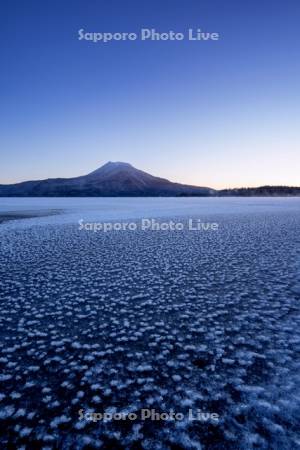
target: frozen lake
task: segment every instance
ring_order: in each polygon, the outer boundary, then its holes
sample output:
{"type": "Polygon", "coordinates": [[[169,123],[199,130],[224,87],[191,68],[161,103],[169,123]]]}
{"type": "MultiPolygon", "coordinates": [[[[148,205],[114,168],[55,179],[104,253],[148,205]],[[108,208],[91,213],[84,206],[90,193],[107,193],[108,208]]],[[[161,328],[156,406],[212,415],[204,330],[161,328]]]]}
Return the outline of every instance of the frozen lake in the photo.
{"type": "Polygon", "coordinates": [[[80,219],[89,220],[111,220],[150,217],[204,216],[214,214],[245,213],[291,211],[300,211],[300,198],[295,197],[287,198],[240,198],[236,197],[224,198],[193,198],[188,198],[0,198],[0,217],[8,214],[13,215],[56,214],[36,219],[30,219],[30,223],[48,224],[55,223],[67,223],[76,222],[80,219]]]}
{"type": "Polygon", "coordinates": [[[2,199],[0,203],[0,216],[56,213],[49,216],[7,221],[0,225],[0,442],[3,448],[37,448],[82,449],[86,448],[143,449],[261,449],[288,450],[300,447],[300,395],[300,198],[241,198],[53,199],[2,199]],[[133,231],[92,232],[78,229],[78,220],[99,221],[131,219],[137,221],[145,217],[184,222],[190,218],[219,223],[216,231],[133,231]],[[183,417],[177,420],[142,420],[139,413],[144,409],[165,413],[174,411],[183,417]],[[90,421],[91,414],[136,413],[137,420],[90,421]],[[190,420],[190,410],[196,416],[198,411],[217,415],[219,419],[190,420]]]}

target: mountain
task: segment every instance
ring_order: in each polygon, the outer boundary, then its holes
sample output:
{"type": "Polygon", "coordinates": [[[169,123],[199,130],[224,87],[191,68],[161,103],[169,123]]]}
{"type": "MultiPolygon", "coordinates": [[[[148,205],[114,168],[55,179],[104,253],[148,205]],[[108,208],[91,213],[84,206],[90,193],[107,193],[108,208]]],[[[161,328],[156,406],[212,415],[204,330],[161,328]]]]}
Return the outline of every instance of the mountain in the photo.
{"type": "Polygon", "coordinates": [[[207,196],[214,195],[215,190],[205,187],[199,187],[170,182],[169,180],[156,177],[135,168],[130,164],[122,162],[109,162],[96,170],[84,176],[72,178],[59,178],[33,181],[29,181],[8,185],[0,185],[0,197],[58,197],[115,196],[207,196]]]}
{"type": "Polygon", "coordinates": [[[200,187],[181,184],[172,182],[166,179],[156,177],[138,169],[127,163],[121,162],[109,162],[96,170],[84,176],[69,178],[60,178],[21,182],[21,183],[6,185],[0,185],[0,197],[85,197],[92,196],[96,197],[139,196],[166,196],[170,197],[177,196],[255,196],[300,196],[300,187],[278,186],[265,186],[253,188],[243,188],[216,190],[206,187],[200,187]]]}

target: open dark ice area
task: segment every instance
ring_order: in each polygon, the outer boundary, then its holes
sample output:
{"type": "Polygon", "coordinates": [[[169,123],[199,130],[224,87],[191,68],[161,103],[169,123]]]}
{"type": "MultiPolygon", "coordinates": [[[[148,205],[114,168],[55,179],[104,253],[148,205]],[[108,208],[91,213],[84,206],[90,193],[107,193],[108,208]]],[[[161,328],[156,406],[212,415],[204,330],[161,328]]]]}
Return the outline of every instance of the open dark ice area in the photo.
{"type": "Polygon", "coordinates": [[[0,216],[5,217],[7,211],[14,211],[15,219],[0,224],[0,447],[4,449],[237,449],[300,449],[300,199],[294,198],[201,198],[165,199],[1,199],[0,216]],[[126,231],[96,232],[79,229],[78,220],[89,222],[130,220],[138,222],[143,217],[186,222],[189,218],[218,223],[218,230],[192,231],[186,227],[180,231],[126,231]],[[97,420],[83,419],[79,413],[138,413],[146,407],[160,413],[174,411],[183,415],[181,420],[97,420]],[[189,410],[218,414],[218,420],[190,420],[189,410]],[[30,218],[22,219],[27,208],[30,218]],[[47,215],[47,210],[60,213],[47,215]]]}

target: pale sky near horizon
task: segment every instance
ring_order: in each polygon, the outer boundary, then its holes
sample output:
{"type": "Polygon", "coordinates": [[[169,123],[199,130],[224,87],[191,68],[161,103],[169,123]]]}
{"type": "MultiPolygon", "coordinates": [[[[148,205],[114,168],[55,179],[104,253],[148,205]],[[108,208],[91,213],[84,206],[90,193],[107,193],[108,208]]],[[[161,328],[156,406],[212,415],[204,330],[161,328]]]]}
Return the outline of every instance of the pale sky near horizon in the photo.
{"type": "Polygon", "coordinates": [[[0,72],[0,183],[11,183],[33,179],[79,176],[88,173],[109,161],[123,161],[154,175],[184,183],[217,188],[266,185],[300,185],[299,169],[300,165],[300,40],[299,36],[300,4],[298,0],[254,0],[250,2],[214,0],[154,0],[150,2],[137,0],[89,0],[39,1],[3,0],[2,7],[3,23],[0,30],[0,40],[2,68],[0,72]],[[163,33],[172,30],[185,33],[190,28],[220,33],[220,40],[215,42],[171,41],[123,41],[104,44],[77,40],[80,28],[96,32],[138,32],[142,28],[155,28],[163,33]]]}

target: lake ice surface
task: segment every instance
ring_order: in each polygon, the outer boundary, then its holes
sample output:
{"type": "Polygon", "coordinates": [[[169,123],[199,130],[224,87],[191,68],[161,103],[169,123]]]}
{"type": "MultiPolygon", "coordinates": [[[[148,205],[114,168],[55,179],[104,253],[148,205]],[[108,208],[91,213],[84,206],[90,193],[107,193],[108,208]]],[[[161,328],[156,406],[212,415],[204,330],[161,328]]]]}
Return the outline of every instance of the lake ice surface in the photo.
{"type": "Polygon", "coordinates": [[[0,199],[0,212],[61,210],[60,215],[12,221],[0,225],[0,441],[3,448],[11,447],[79,449],[87,448],[204,449],[295,449],[300,447],[299,425],[300,421],[300,198],[249,198],[207,199],[203,198],[159,199],[77,199],[0,199]],[[219,231],[193,232],[187,230],[172,232],[91,232],[80,230],[76,221],[138,219],[145,217],[159,217],[182,220],[192,217],[219,223],[219,231]],[[80,419],[79,412],[137,412],[144,408],[153,408],[159,412],[183,412],[184,421],[132,421],[92,422],[80,419]],[[188,409],[220,414],[219,422],[188,421],[188,409]]]}
{"type": "Polygon", "coordinates": [[[87,221],[96,220],[101,221],[150,217],[178,217],[197,216],[201,217],[208,214],[245,213],[280,211],[300,211],[300,197],[282,198],[278,197],[274,198],[267,197],[261,198],[240,198],[236,197],[224,198],[196,198],[190,197],[188,198],[0,198],[0,214],[11,212],[45,212],[58,211],[58,215],[30,219],[26,219],[23,225],[40,224],[71,223],[83,219],[87,221]]]}

